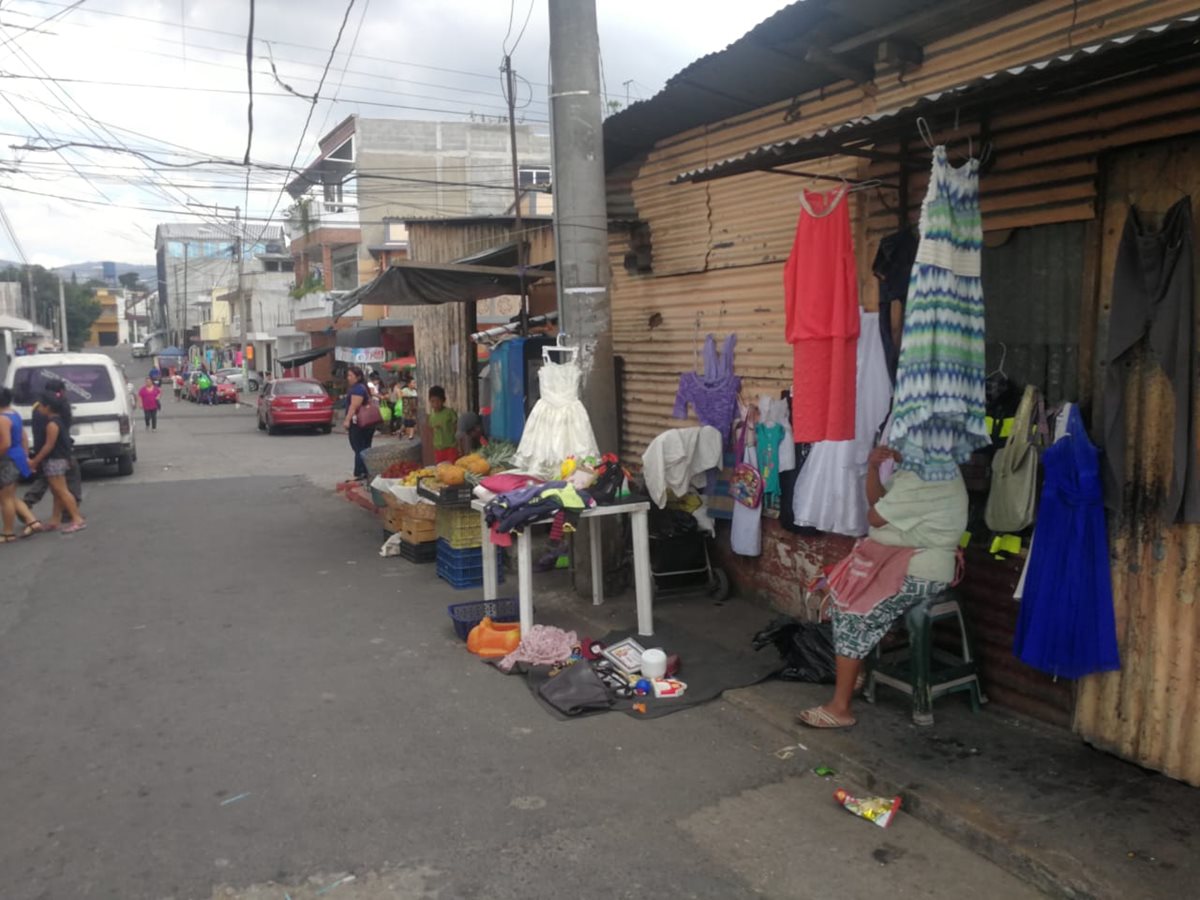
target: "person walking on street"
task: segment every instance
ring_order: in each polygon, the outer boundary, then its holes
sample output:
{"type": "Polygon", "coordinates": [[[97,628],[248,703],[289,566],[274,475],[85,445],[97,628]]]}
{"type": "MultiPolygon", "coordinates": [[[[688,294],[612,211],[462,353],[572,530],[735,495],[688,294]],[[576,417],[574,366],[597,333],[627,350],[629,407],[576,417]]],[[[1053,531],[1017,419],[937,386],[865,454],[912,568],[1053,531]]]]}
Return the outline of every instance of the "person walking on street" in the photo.
{"type": "Polygon", "coordinates": [[[369,474],[362,453],[371,447],[376,426],[361,426],[356,423],[359,410],[371,403],[371,396],[362,369],[355,366],[348,369],[347,377],[350,387],[347,393],[347,407],[343,425],[348,432],[350,445],[354,453],[353,479],[365,481],[369,474]]]}
{"type": "Polygon", "coordinates": [[[212,401],[211,392],[213,388],[213,383],[211,378],[207,371],[202,367],[197,378],[198,395],[202,403],[206,405],[212,405],[212,401]]]}
{"type": "Polygon", "coordinates": [[[64,512],[70,517],[70,524],[61,528],[61,533],[73,533],[85,529],[87,523],[80,514],[75,499],[67,487],[66,476],[71,464],[71,450],[72,442],[64,418],[65,399],[52,394],[45,394],[41,402],[47,413],[44,434],[35,434],[35,453],[30,462],[30,469],[40,470],[47,482],[54,500],[52,522],[59,522],[64,512]]]}
{"type": "Polygon", "coordinates": [[[143,411],[145,421],[145,425],[148,430],[156,430],[158,412],[161,407],[160,399],[161,393],[160,388],[154,385],[153,380],[147,377],[144,385],[138,392],[139,405],[143,411]]]}
{"type": "MultiPolygon", "coordinates": [[[[64,413],[63,418],[64,426],[69,436],[71,429],[71,416],[69,404],[66,400],[65,383],[59,379],[51,379],[44,382],[45,393],[33,407],[31,416],[32,422],[32,437],[35,448],[40,445],[41,438],[44,434],[49,416],[48,408],[44,404],[44,396],[55,396],[63,400],[64,413]]],[[[37,506],[49,489],[49,484],[43,474],[31,466],[34,471],[34,481],[27,486],[23,496],[23,502],[31,509],[37,506]]],[[[82,505],[82,474],[79,462],[72,456],[66,478],[67,486],[78,506],[82,505]]],[[[47,530],[58,527],[59,521],[55,521],[47,530]]],[[[69,524],[69,520],[61,524],[69,524]]]]}
{"type": "Polygon", "coordinates": [[[15,495],[18,479],[31,475],[21,415],[11,408],[13,394],[9,388],[0,388],[0,526],[0,544],[12,542],[16,537],[14,529],[17,516],[26,524],[21,537],[28,537],[44,529],[26,504],[15,495]]]}

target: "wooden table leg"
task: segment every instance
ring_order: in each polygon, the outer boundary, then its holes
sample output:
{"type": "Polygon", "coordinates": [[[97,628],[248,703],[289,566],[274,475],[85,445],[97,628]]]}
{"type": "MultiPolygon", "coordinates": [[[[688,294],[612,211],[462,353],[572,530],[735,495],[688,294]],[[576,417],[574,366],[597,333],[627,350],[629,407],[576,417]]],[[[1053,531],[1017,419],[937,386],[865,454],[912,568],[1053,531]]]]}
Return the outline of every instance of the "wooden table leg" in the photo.
{"type": "Polygon", "coordinates": [[[645,510],[632,513],[632,533],[634,558],[637,614],[638,618],[638,632],[640,636],[653,636],[653,619],[652,615],[653,589],[649,553],[648,514],[645,510]]]}

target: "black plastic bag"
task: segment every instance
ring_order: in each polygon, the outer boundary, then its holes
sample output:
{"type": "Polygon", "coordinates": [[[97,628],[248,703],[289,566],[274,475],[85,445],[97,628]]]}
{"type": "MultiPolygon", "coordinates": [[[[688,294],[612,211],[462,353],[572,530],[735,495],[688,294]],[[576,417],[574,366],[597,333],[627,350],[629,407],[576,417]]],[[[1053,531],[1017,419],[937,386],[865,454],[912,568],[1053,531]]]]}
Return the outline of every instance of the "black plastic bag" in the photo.
{"type": "Polygon", "coordinates": [[[545,701],[560,712],[569,716],[578,715],[587,711],[607,709],[613,705],[614,699],[612,693],[586,661],[578,661],[538,687],[538,692],[545,701]]]}
{"type": "Polygon", "coordinates": [[[831,623],[800,622],[790,617],[782,617],[771,622],[753,637],[753,648],[758,651],[772,644],[779,653],[783,664],[777,674],[783,680],[828,684],[834,683],[836,679],[836,664],[831,623]]]}

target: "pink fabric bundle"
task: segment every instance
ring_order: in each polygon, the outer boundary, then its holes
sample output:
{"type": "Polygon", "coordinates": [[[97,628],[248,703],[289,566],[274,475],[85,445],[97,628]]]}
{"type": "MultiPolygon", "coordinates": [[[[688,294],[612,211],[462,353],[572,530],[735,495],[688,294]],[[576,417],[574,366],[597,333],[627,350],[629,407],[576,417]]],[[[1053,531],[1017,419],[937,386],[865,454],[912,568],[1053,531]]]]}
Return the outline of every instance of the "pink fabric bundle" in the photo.
{"type": "Polygon", "coordinates": [[[907,574],[909,562],[918,550],[911,547],[883,545],[869,538],[860,538],[851,552],[830,572],[828,580],[835,602],[842,611],[865,616],[880,603],[899,593],[907,574]]]}
{"type": "Polygon", "coordinates": [[[554,626],[533,625],[527,634],[523,635],[517,649],[499,661],[498,666],[503,672],[509,672],[518,661],[533,665],[552,665],[567,661],[579,643],[575,631],[566,632],[554,626]]]}

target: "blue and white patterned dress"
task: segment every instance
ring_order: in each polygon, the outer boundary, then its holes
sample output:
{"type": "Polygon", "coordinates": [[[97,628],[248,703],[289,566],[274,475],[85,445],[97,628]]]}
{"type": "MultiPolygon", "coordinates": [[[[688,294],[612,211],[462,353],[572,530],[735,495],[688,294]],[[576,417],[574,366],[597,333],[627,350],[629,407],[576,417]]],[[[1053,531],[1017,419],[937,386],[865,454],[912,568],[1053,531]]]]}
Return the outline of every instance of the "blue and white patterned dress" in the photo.
{"type": "Polygon", "coordinates": [[[923,480],[946,480],[956,476],[958,464],[967,460],[973,451],[991,443],[985,424],[984,308],[981,281],[982,228],[979,201],[978,160],[972,159],[958,169],[950,165],[944,145],[934,148],[930,183],[922,209],[919,247],[912,271],[896,383],[892,425],[888,443],[902,454],[901,468],[916,472],[923,480]]]}

